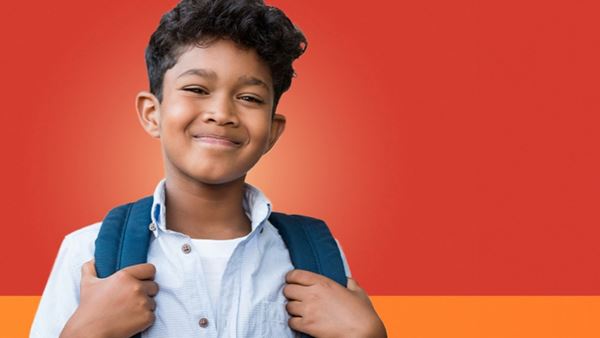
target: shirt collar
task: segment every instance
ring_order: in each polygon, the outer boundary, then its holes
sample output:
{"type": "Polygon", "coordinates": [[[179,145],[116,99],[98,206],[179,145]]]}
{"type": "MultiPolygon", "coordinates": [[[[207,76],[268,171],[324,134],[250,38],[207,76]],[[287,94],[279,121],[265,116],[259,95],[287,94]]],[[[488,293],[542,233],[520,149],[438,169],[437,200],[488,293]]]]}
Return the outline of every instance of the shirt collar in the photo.
{"type": "MultiPolygon", "coordinates": [[[[270,200],[257,188],[245,182],[245,189],[243,203],[243,207],[246,214],[251,221],[251,233],[255,232],[256,229],[261,228],[270,215],[272,209],[270,200]]],[[[150,228],[156,238],[158,236],[160,231],[167,231],[166,223],[165,188],[166,180],[164,177],[156,186],[153,196],[153,202],[151,210],[151,220],[156,226],[150,228]]]]}

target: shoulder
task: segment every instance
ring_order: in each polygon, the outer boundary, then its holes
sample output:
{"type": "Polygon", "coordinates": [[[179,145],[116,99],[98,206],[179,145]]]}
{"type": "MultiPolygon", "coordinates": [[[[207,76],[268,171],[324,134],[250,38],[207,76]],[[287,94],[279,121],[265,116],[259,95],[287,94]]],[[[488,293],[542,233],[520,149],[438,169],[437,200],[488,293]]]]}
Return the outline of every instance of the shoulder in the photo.
{"type": "MultiPolygon", "coordinates": [[[[270,220],[280,224],[279,225],[271,224],[272,229],[280,235],[282,235],[279,231],[281,225],[286,224],[289,232],[293,226],[301,223],[311,226],[311,230],[307,231],[312,235],[308,237],[318,238],[314,243],[325,243],[319,239],[331,237],[334,239],[340,254],[344,268],[347,277],[351,277],[351,273],[348,262],[341,245],[337,238],[334,237],[329,226],[328,226],[326,222],[320,219],[303,215],[289,215],[275,212],[271,214],[270,220]],[[312,230],[312,226],[319,225],[315,228],[316,232],[312,230]]],[[[291,239],[294,235],[295,231],[291,231],[287,236],[291,239]]],[[[303,235],[299,238],[305,237],[303,235]]]]}
{"type": "Polygon", "coordinates": [[[83,227],[70,233],[65,236],[61,245],[61,251],[67,251],[71,256],[92,259],[95,247],[95,240],[99,232],[102,222],[98,222],[83,227]]]}
{"type": "Polygon", "coordinates": [[[61,278],[73,279],[78,286],[78,281],[81,271],[81,266],[86,262],[94,258],[95,240],[101,225],[101,221],[81,228],[66,235],[61,243],[59,251],[54,264],[53,271],[50,278],[54,278],[63,279],[61,278]],[[56,277],[51,276],[56,274],[56,277]]]}
{"type": "Polygon", "coordinates": [[[98,222],[85,226],[70,233],[66,235],[64,241],[70,243],[76,244],[77,243],[86,243],[90,241],[94,241],[98,234],[101,226],[103,222],[98,222]]]}

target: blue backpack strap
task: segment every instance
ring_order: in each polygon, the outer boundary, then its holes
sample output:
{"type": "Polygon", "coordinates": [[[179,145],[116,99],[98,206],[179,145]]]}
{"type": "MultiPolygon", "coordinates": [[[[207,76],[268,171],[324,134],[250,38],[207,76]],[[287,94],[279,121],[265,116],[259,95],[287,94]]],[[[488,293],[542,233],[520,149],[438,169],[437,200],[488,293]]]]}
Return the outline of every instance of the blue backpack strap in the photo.
{"type": "MultiPolygon", "coordinates": [[[[111,210],[107,215],[103,221],[98,235],[95,242],[95,251],[94,255],[96,271],[99,278],[106,278],[122,268],[137,264],[146,263],[151,232],[148,227],[151,221],[150,217],[153,198],[150,196],[131,203],[119,206],[111,210]]],[[[133,336],[135,338],[141,338],[141,332],[133,336]]]]}
{"type": "Polygon", "coordinates": [[[152,197],[146,197],[135,202],[123,205],[115,208],[110,211],[103,221],[101,228],[95,243],[95,262],[97,274],[99,278],[104,278],[123,268],[133,265],[147,262],[147,257],[150,238],[150,231],[148,227],[151,222],[150,211],[153,201],[152,197]]]}
{"type": "Polygon", "coordinates": [[[305,216],[295,215],[287,215],[282,213],[272,212],[269,220],[278,230],[289,251],[291,260],[295,268],[306,270],[323,275],[337,282],[341,285],[347,287],[347,279],[340,251],[335,240],[326,224],[321,220],[305,216]]]}
{"type": "MultiPolygon", "coordinates": [[[[287,215],[282,213],[272,212],[269,218],[269,220],[278,230],[288,249],[293,266],[298,269],[306,270],[323,275],[335,281],[345,287],[347,286],[347,279],[339,248],[326,224],[321,220],[305,216],[295,215],[287,215]]],[[[311,338],[311,336],[300,332],[300,338],[311,338]]]]}

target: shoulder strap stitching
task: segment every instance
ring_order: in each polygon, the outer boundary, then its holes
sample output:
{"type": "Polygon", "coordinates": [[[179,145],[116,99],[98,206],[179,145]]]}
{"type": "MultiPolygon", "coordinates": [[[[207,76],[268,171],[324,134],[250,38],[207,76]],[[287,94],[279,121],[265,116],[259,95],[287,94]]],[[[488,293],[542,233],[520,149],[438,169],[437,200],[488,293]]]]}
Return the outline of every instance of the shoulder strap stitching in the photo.
{"type": "Polygon", "coordinates": [[[124,239],[126,231],[128,225],[129,217],[133,208],[133,203],[129,203],[126,205],[127,209],[125,217],[123,221],[123,225],[121,229],[121,233],[118,252],[117,260],[117,264],[115,268],[115,272],[119,270],[121,267],[121,263],[123,255],[124,254],[123,249],[124,239]]]}

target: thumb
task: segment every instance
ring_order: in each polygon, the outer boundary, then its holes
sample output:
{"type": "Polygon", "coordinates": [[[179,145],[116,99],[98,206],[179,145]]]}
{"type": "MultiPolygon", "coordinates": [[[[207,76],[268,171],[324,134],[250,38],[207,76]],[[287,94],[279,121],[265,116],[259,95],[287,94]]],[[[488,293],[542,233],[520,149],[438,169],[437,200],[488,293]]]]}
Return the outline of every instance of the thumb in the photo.
{"type": "Polygon", "coordinates": [[[370,303],[370,301],[369,297],[365,291],[359,285],[353,278],[349,277],[348,276],[347,289],[351,291],[356,294],[361,298],[365,300],[370,303]]]}
{"type": "Polygon", "coordinates": [[[352,291],[357,291],[361,289],[357,282],[352,278],[351,277],[347,277],[347,288],[352,291]]]}
{"type": "Polygon", "coordinates": [[[81,274],[82,279],[97,278],[97,275],[95,267],[94,259],[91,259],[93,260],[88,261],[82,265],[81,274]]]}

